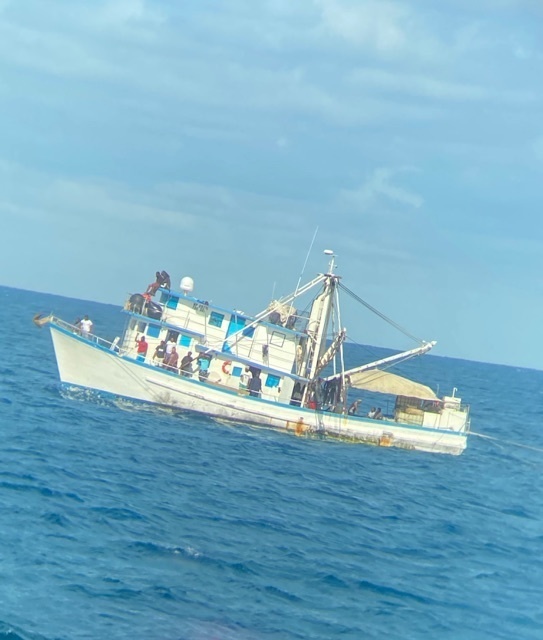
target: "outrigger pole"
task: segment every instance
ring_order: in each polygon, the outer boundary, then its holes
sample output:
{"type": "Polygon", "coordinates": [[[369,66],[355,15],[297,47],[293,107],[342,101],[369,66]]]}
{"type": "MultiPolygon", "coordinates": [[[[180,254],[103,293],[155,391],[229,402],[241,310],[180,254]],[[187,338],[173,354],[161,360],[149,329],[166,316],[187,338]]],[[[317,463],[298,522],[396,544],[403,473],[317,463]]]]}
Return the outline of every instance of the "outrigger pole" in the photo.
{"type": "MultiPolygon", "coordinates": [[[[420,347],[391,356],[345,371],[343,375],[347,376],[353,374],[378,367],[378,366],[395,362],[424,354],[431,350],[437,343],[435,340],[430,342],[426,343],[420,347]]],[[[323,379],[325,382],[336,378],[342,374],[334,374],[323,379]]]]}

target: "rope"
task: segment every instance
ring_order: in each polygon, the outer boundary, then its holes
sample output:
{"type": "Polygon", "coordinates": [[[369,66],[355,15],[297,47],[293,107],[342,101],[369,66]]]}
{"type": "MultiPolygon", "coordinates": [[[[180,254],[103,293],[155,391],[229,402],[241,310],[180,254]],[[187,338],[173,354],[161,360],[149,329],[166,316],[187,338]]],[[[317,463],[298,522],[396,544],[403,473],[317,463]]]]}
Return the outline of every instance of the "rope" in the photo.
{"type": "Polygon", "coordinates": [[[469,434],[475,436],[492,441],[496,442],[510,445],[535,451],[543,453],[543,448],[539,447],[535,447],[530,445],[526,445],[521,443],[505,440],[502,440],[498,438],[470,431],[469,434]]]}
{"type": "Polygon", "coordinates": [[[339,287],[344,291],[369,310],[375,314],[409,338],[420,344],[424,342],[422,339],[418,338],[389,318],[365,301],[353,292],[340,282],[339,287]]]}

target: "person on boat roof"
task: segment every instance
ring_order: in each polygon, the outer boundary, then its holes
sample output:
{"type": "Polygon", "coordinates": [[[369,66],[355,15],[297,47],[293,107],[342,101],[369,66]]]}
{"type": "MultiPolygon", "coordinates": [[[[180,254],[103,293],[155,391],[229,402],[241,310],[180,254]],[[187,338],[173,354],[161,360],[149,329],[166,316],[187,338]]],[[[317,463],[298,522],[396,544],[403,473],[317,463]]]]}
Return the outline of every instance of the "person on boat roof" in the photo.
{"type": "Polygon", "coordinates": [[[160,287],[162,282],[161,273],[157,270],[155,275],[156,277],[155,282],[149,284],[144,295],[154,296],[156,292],[160,287]]]}
{"type": "Polygon", "coordinates": [[[149,284],[145,293],[147,295],[154,296],[159,288],[164,288],[171,289],[171,282],[170,275],[164,270],[160,271],[162,272],[156,271],[155,277],[156,276],[155,282],[149,284]]]}
{"type": "Polygon", "coordinates": [[[160,286],[164,288],[171,289],[171,282],[170,275],[164,270],[162,270],[160,274],[160,278],[161,282],[160,286]]]}

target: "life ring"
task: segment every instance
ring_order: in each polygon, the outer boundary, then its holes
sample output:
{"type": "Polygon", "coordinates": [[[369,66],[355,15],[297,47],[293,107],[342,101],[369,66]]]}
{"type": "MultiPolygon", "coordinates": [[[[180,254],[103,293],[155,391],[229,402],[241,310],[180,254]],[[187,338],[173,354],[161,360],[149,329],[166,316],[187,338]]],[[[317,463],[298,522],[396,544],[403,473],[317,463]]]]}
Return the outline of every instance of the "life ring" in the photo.
{"type": "Polygon", "coordinates": [[[231,361],[224,361],[223,365],[222,366],[222,370],[226,375],[230,375],[231,371],[230,370],[231,361]]]}

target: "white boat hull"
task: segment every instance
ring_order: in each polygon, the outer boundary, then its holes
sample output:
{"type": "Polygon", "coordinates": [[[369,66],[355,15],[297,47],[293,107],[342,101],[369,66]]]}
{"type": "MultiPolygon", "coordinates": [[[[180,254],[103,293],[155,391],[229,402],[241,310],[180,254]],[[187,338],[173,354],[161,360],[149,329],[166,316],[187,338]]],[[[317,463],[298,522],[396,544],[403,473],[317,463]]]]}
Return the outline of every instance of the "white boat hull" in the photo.
{"type": "Polygon", "coordinates": [[[300,435],[320,435],[362,442],[369,444],[459,455],[466,447],[467,435],[466,431],[417,427],[388,420],[374,420],[287,405],[239,394],[231,388],[187,378],[154,366],[126,357],[70,332],[52,323],[50,327],[61,383],[91,389],[111,395],[194,412],[237,423],[243,423],[277,429],[300,435]]]}

